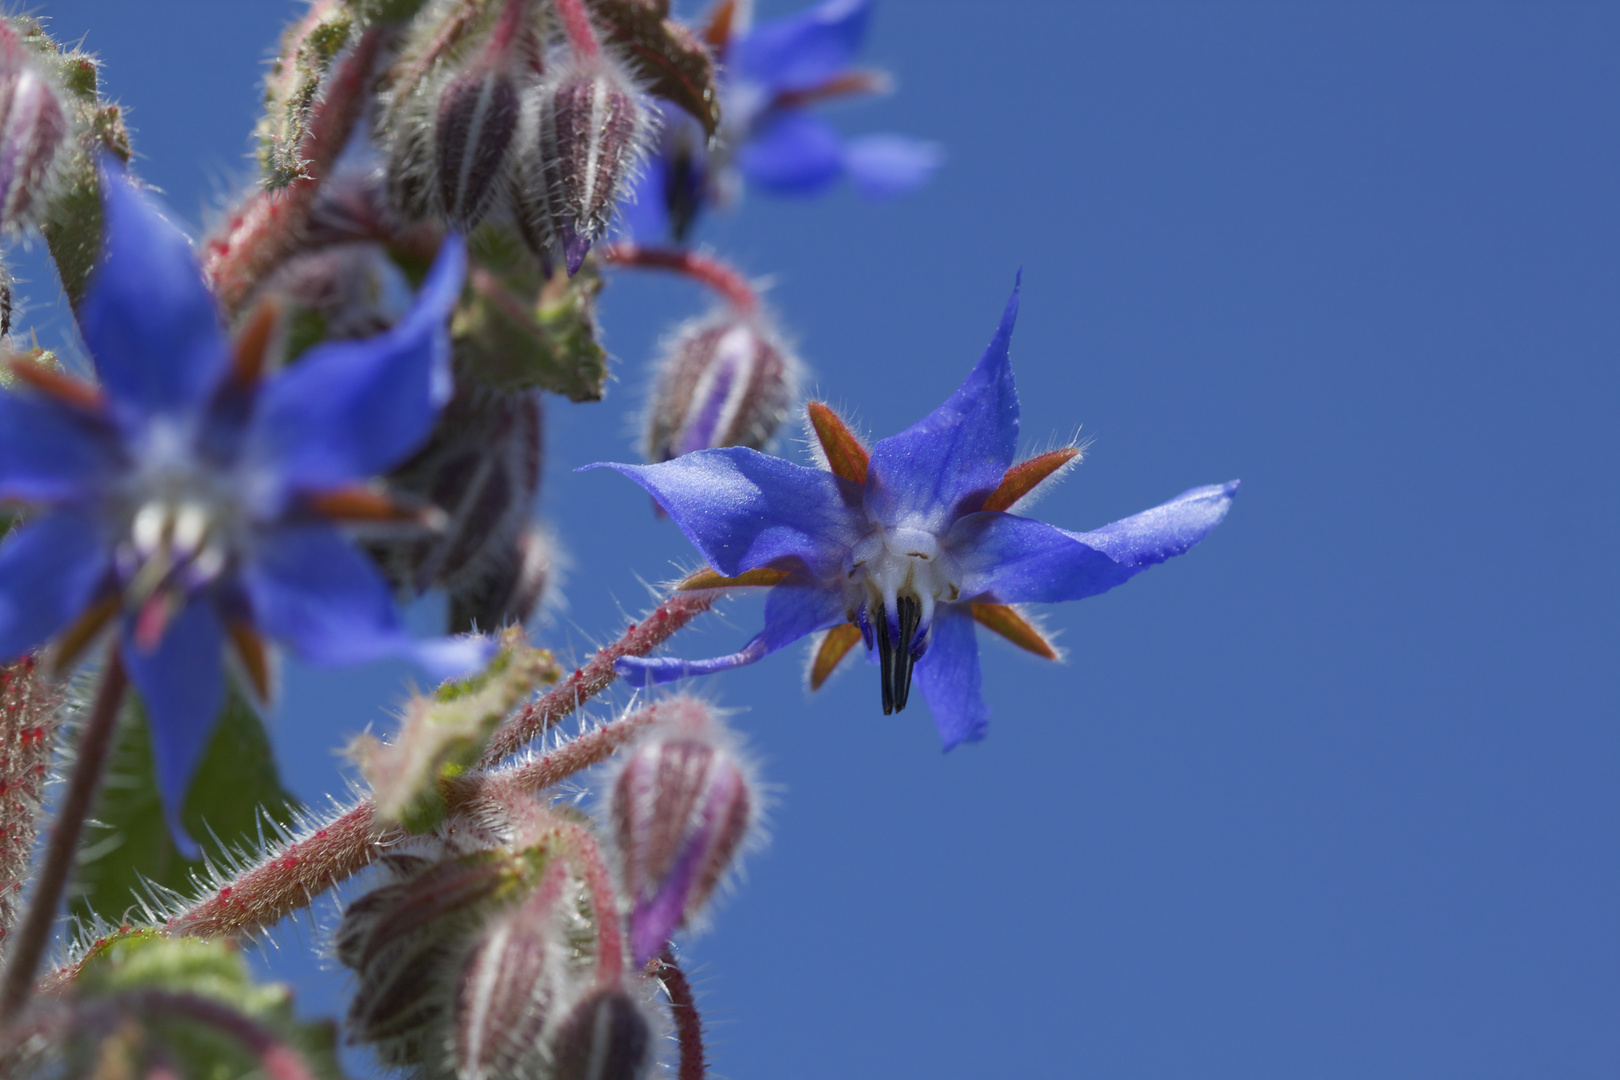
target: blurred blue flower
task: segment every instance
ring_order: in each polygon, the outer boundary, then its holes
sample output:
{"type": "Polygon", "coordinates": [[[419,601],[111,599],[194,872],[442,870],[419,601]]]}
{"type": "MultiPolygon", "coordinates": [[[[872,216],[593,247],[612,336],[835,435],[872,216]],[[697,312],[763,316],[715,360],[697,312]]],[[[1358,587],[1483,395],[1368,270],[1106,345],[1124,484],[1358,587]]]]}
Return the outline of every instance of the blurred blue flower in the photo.
{"type": "Polygon", "coordinates": [[[0,657],[11,658],[54,638],[63,654],[75,653],[106,623],[117,620],[120,656],[149,714],[157,778],[175,838],[187,844],[176,814],[226,696],[222,659],[228,639],[261,694],[268,691],[262,632],[315,664],[346,664],[384,656],[408,656],[437,677],[470,672],[484,663],[489,645],[476,639],[414,640],[399,623],[388,585],[369,561],[352,548],[333,522],[387,507],[361,484],[421,444],[451,391],[446,320],[460,292],[465,256],[460,239],[446,241],[413,307],[396,326],[375,338],[318,345],[281,374],[260,378],[268,321],[241,334],[234,352],[186,237],[115,168],[105,167],[103,252],[77,317],[101,386],[85,384],[25,360],[14,365],[18,386],[0,394],[0,498],[31,504],[29,519],[0,546],[0,657]]]}
{"type": "Polygon", "coordinates": [[[778,195],[815,195],[846,175],[867,198],[880,199],[907,193],[927,181],[943,159],[939,145],[889,133],[844,139],[829,122],[806,108],[821,100],[886,90],[889,82],[882,73],[850,68],[863,40],[874,0],[827,0],[792,16],[741,29],[733,20],[735,6],[723,2],[708,36],[720,62],[721,128],[714,148],[706,149],[704,132],[694,119],[674,108],[665,108],[660,143],[624,210],[633,234],[650,243],[667,234],[681,241],[706,204],[726,205],[737,196],[743,181],[778,195]]]}
{"type": "MultiPolygon", "coordinates": [[[[815,470],[739,447],[704,450],[651,466],[610,464],[650,492],[720,575],[754,574],[733,584],[769,584],[764,629],[737,654],[708,660],[622,658],[617,670],[643,686],[749,664],[806,635],[833,628],[822,650],[840,634],[845,651],[859,639],[881,665],[884,712],[904,708],[914,673],[946,748],[983,737],[989,713],[982,694],[974,620],[1045,656],[1057,655],[1010,604],[1082,599],[1111,589],[1148,567],[1189,550],[1224,518],[1239,482],[1194,488],[1162,505],[1091,532],[1075,533],[1004,511],[1078,454],[1072,447],[1014,465],[1020,413],[1009,362],[1009,344],[1019,304],[1015,287],[993,341],[963,384],[945,403],[910,429],[878,442],[868,455],[833,417],[832,438],[816,404],[811,412],[831,468],[815,470]]],[[[700,574],[688,586],[709,585],[700,574]]]]}

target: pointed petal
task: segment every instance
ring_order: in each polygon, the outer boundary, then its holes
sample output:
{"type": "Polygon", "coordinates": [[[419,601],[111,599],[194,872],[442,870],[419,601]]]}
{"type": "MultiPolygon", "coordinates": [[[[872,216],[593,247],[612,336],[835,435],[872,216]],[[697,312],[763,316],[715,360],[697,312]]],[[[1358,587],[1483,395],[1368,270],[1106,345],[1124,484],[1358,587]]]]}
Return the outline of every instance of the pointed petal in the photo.
{"type": "Polygon", "coordinates": [[[777,195],[812,195],[828,187],[842,174],[844,163],[842,142],[836,130],[824,119],[809,113],[796,111],[778,114],[766,120],[761,129],[738,148],[735,162],[749,182],[777,195]]]}
{"type": "Polygon", "coordinates": [[[960,388],[940,407],[907,430],[878,442],[873,448],[867,487],[866,506],[869,517],[890,525],[905,523],[939,533],[959,514],[977,509],[1000,482],[1014,458],[1018,438],[1019,408],[1010,365],[1009,348],[1019,304],[1019,286],[1016,282],[995,336],[960,388]]]}
{"type": "Polygon", "coordinates": [[[874,134],[850,139],[844,146],[844,168],[859,191],[868,199],[881,200],[903,195],[920,187],[928,181],[944,160],[943,148],[938,144],[900,135],[874,134]]]}
{"type": "Polygon", "coordinates": [[[944,540],[963,568],[963,598],[999,603],[1054,602],[1085,598],[1112,589],[1146,568],[1183,553],[1203,538],[1225,517],[1239,482],[1195,488],[1158,507],[1088,533],[1072,533],[1038,521],[1003,513],[983,512],[960,519],[944,540]]]}
{"type": "Polygon", "coordinates": [[[10,660],[39,645],[73,621],[86,609],[108,580],[109,554],[92,518],[77,511],[61,510],[40,517],[15,530],[0,547],[0,660],[10,660]]]}
{"type": "Polygon", "coordinates": [[[399,622],[388,585],[374,566],[351,546],[334,527],[316,523],[280,527],[263,534],[240,576],[258,629],[287,643],[300,657],[312,663],[328,665],[359,663],[393,655],[413,660],[437,678],[467,675],[481,668],[492,655],[493,642],[475,638],[414,640],[399,622]]]}
{"type": "Polygon", "coordinates": [[[0,392],[0,498],[36,503],[55,502],[81,496],[117,465],[120,456],[118,439],[108,425],[82,412],[40,395],[0,392]]]}
{"type": "Polygon", "coordinates": [[[116,414],[127,427],[154,414],[175,412],[202,403],[226,371],[228,350],[215,302],[205,283],[186,234],[164,217],[157,204],[135,188],[119,168],[104,163],[100,173],[104,213],[103,248],[78,314],[79,327],[116,414]]]}
{"type": "Polygon", "coordinates": [[[645,487],[716,570],[729,578],[783,559],[800,558],[818,578],[839,571],[844,557],[857,538],[859,487],[826,471],[807,468],[739,446],[698,451],[666,462],[643,466],[601,462],[584,468],[610,467],[645,487]]]}
{"type": "Polygon", "coordinates": [[[452,390],[447,319],[460,295],[466,256],[463,241],[454,234],[445,241],[408,315],[388,331],[367,340],[331,342],[315,347],[288,370],[264,386],[248,437],[248,453],[278,474],[284,488],[297,491],[319,490],[369,478],[401,460],[423,442],[452,390]]]}
{"type": "Polygon", "coordinates": [[[180,812],[191,781],[204,752],[226,697],[222,662],[225,630],[210,598],[201,596],[192,599],[166,628],[156,648],[147,652],[133,642],[133,620],[126,620],[121,656],[146,709],[157,781],[170,831],[178,845],[189,858],[198,858],[198,850],[180,822],[180,812]]]}
{"type": "Polygon", "coordinates": [[[852,63],[864,36],[873,0],[825,0],[813,7],[785,18],[760,23],[732,43],[728,58],[734,70],[741,76],[776,91],[811,87],[824,81],[852,63]]]}
{"type": "Polygon", "coordinates": [[[943,605],[936,611],[929,648],[914,669],[915,682],[932,714],[945,751],[961,743],[983,739],[990,714],[982,696],[979,657],[972,615],[965,605],[943,605]]]}
{"type": "Polygon", "coordinates": [[[624,657],[615,663],[615,669],[633,685],[647,686],[675,681],[682,678],[709,674],[753,663],[807,635],[842,622],[847,618],[839,591],[810,585],[781,585],[772,589],[766,600],[764,629],[738,653],[712,659],[692,661],[669,657],[649,658],[624,657]]]}

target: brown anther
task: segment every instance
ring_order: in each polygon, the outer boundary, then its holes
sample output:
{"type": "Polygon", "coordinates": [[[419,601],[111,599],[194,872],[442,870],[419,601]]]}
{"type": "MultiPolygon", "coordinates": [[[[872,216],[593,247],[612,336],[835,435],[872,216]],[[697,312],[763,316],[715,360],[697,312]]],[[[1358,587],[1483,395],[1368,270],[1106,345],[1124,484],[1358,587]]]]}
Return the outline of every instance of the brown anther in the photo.
{"type": "Polygon", "coordinates": [[[99,413],[104,404],[104,396],[98,387],[38,362],[25,358],[12,361],[8,369],[17,380],[37,392],[75,409],[99,413]]]}
{"type": "Polygon", "coordinates": [[[1059,654],[1040,632],[1015,609],[1009,605],[974,603],[972,609],[975,620],[988,629],[1016,645],[1046,659],[1057,660],[1059,654]]]}
{"type": "Polygon", "coordinates": [[[233,341],[233,353],[229,376],[231,384],[239,389],[247,389],[255,385],[262,377],[269,344],[279,314],[280,304],[268,299],[256,304],[244,321],[233,341]]]}
{"type": "Polygon", "coordinates": [[[385,493],[363,485],[356,485],[307,496],[304,503],[311,512],[335,522],[383,522],[433,524],[433,508],[417,508],[403,505],[385,493]]]}
{"type": "Polygon", "coordinates": [[[890,92],[894,83],[886,72],[872,70],[854,70],[841,73],[818,85],[779,93],[772,101],[771,108],[785,110],[798,109],[810,104],[834,98],[864,94],[881,94],[890,92]]]}
{"type": "Polygon", "coordinates": [[[261,703],[269,703],[271,694],[268,649],[263,639],[251,625],[241,620],[231,620],[228,626],[229,635],[254,692],[261,703]]]}
{"type": "Polygon", "coordinates": [[[755,586],[774,586],[789,577],[789,572],[770,568],[760,568],[748,571],[735,577],[725,577],[706,567],[689,576],[675,587],[680,591],[755,586]]]}

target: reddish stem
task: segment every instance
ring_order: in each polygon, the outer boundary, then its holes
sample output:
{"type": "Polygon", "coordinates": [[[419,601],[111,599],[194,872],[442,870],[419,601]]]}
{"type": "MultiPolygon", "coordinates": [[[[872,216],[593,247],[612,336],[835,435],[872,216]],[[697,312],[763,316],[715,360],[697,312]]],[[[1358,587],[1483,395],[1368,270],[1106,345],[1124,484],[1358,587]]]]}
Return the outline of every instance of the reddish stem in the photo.
{"type": "Polygon", "coordinates": [[[607,264],[628,267],[666,269],[682,274],[711,288],[739,311],[750,313],[758,309],[758,296],[745,277],[733,267],[712,255],[675,249],[647,248],[628,242],[620,242],[601,249],[600,256],[607,264]]]}
{"type": "Polygon", "coordinates": [[[705,1080],[707,1074],[702,1022],[690,983],[677,963],[670,948],[666,946],[663,952],[647,963],[648,974],[660,981],[670,1002],[679,1050],[678,1080],[705,1080]]]}
{"type": "Polygon", "coordinates": [[[564,825],[558,831],[568,839],[569,852],[584,876],[596,918],[598,938],[597,973],[597,988],[603,990],[618,986],[622,978],[625,960],[622,929],[616,891],[595,839],[586,829],[575,825],[564,825]]]}
{"type": "Polygon", "coordinates": [[[615,643],[599,651],[582,667],[541,698],[527,705],[498,729],[491,738],[478,766],[486,768],[520,749],[535,737],[571,714],[584,702],[619,679],[613,663],[624,656],[642,656],[656,648],[698,615],[710,609],[723,594],[717,591],[673,593],[639,624],[635,624],[615,643]]]}
{"type": "Polygon", "coordinates": [[[578,59],[593,59],[600,54],[601,48],[582,0],[552,0],[575,55],[578,59]]]}
{"type": "Polygon", "coordinates": [[[10,949],[0,988],[0,1017],[15,1018],[32,993],[40,960],[50,939],[52,926],[78,852],[78,843],[100,781],[116,727],[117,717],[128,681],[116,645],[109,652],[97,694],[78,739],[75,762],[60,803],[29,906],[10,949]]]}
{"type": "Polygon", "coordinates": [[[365,107],[373,65],[382,41],[382,27],[370,27],[333,76],[332,82],[311,121],[301,152],[307,160],[306,175],[289,183],[281,192],[259,192],[250,197],[228,226],[225,236],[207,243],[203,269],[223,307],[234,312],[270,270],[297,251],[320,183],[336,160],[365,107]]]}

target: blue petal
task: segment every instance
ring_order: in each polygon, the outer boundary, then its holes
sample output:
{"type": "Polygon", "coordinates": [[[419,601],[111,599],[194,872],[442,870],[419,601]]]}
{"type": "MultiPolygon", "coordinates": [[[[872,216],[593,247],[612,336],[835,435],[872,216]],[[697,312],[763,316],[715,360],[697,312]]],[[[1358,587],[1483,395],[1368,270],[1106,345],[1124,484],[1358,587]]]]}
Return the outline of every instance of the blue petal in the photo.
{"type": "Polygon", "coordinates": [[[968,605],[943,605],[936,611],[929,648],[914,668],[914,679],[933,716],[937,730],[947,751],[964,742],[980,741],[985,734],[990,713],[981,693],[981,673],[973,620],[968,605]]]}
{"type": "Polygon", "coordinates": [[[840,590],[809,585],[782,584],[772,588],[767,598],[764,629],[738,653],[706,660],[690,661],[667,657],[651,658],[624,657],[615,663],[615,670],[634,686],[647,686],[672,682],[683,678],[709,674],[753,663],[807,635],[845,621],[846,617],[840,590]]]}
{"type": "Polygon", "coordinates": [[[670,219],[666,204],[666,186],[668,182],[670,166],[662,157],[653,157],[647,161],[629,196],[619,203],[619,219],[625,232],[631,237],[644,244],[658,244],[669,240],[670,219]]]}
{"type": "Polygon", "coordinates": [[[147,710],[156,777],[171,835],[189,859],[201,855],[179,820],[186,794],[225,700],[225,683],[222,671],[223,627],[210,597],[194,598],[168,625],[157,648],[147,653],[132,641],[133,620],[126,620],[121,652],[126,668],[147,710]]]}
{"type": "Polygon", "coordinates": [[[369,560],[358,553],[334,527],[321,523],[281,526],[260,535],[257,547],[240,575],[257,626],[270,636],[286,642],[302,659],[315,664],[340,665],[364,662],[387,656],[401,656],[415,661],[437,679],[467,675],[481,668],[492,656],[493,640],[471,638],[416,640],[400,624],[387,583],[369,560]]]}
{"type": "Polygon", "coordinates": [[[80,615],[107,582],[110,564],[107,548],[94,519],[76,510],[61,510],[46,514],[18,528],[0,547],[0,662],[10,660],[39,645],[80,615]]]}
{"type": "Polygon", "coordinates": [[[688,454],[664,463],[642,466],[600,462],[584,468],[609,467],[636,481],[656,499],[715,570],[730,577],[789,558],[800,558],[819,579],[840,571],[845,555],[857,538],[859,487],[825,470],[806,468],[744,447],[727,447],[688,454]]]}
{"type": "Polygon", "coordinates": [[[1088,533],[1072,533],[1038,521],[996,512],[973,514],[958,521],[945,539],[945,546],[957,557],[964,572],[963,597],[1003,603],[1055,602],[1085,598],[1112,589],[1146,568],[1183,553],[1203,538],[1225,517],[1239,482],[1190,489],[1165,504],[1088,533]]]}
{"type": "Polygon", "coordinates": [[[867,479],[866,508],[870,517],[887,525],[909,524],[939,533],[957,516],[979,509],[985,497],[999,485],[1017,450],[1019,407],[1010,365],[1009,344],[1019,306],[1019,288],[1016,282],[995,336],[960,388],[940,407],[907,430],[874,444],[867,479]]]}
{"type": "Polygon", "coordinates": [[[875,134],[851,139],[844,145],[844,168],[860,192],[869,199],[882,200],[907,193],[923,185],[943,162],[944,154],[941,145],[899,135],[875,134]]]}
{"type": "Polygon", "coordinates": [[[819,85],[851,64],[863,40],[873,0],[829,0],[791,16],[758,24],[731,45],[727,56],[735,72],[774,91],[808,88],[819,85]]]}
{"type": "Polygon", "coordinates": [[[57,502],[82,497],[98,486],[118,464],[121,456],[117,436],[104,423],[46,398],[0,391],[0,498],[37,503],[57,502]]]}
{"type": "Polygon", "coordinates": [[[363,341],[330,342],[316,347],[263,388],[247,442],[249,457],[277,474],[285,490],[320,490],[368,478],[398,462],[426,440],[438,412],[452,393],[447,319],[460,295],[466,256],[464,242],[454,234],[445,241],[410,313],[387,332],[363,341]]]}
{"type": "Polygon", "coordinates": [[[101,170],[104,218],[102,252],[77,315],[80,329],[119,422],[132,427],[153,414],[179,412],[199,405],[213,390],[227,368],[227,346],[214,299],[205,284],[188,238],[116,168],[104,164],[101,170]]]}
{"type": "Polygon", "coordinates": [[[802,111],[777,113],[767,119],[762,128],[739,148],[736,157],[737,166],[750,182],[777,195],[809,195],[821,191],[838,179],[844,169],[844,151],[840,137],[834,128],[822,118],[802,111]]]}

